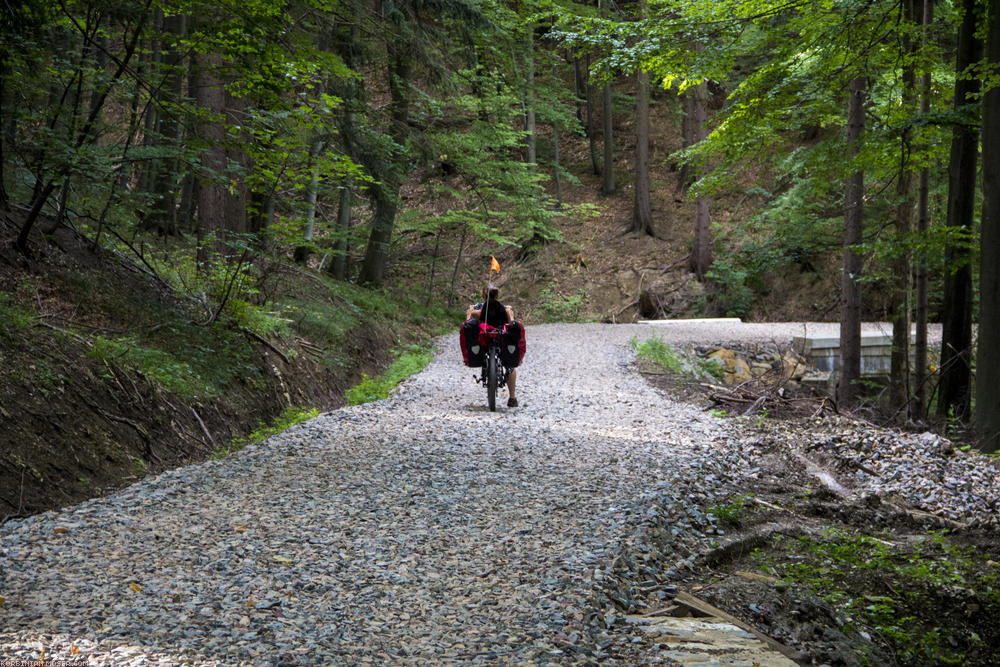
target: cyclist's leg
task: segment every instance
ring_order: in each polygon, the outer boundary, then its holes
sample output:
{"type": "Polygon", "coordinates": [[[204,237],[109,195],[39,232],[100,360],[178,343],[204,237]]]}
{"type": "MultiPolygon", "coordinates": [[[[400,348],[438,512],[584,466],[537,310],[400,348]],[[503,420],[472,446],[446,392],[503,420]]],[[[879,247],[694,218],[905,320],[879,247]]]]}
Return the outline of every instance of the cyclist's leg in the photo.
{"type": "Polygon", "coordinates": [[[515,367],[515,369],[510,369],[507,379],[507,386],[509,390],[509,398],[516,401],[516,376],[517,372],[515,367]]]}

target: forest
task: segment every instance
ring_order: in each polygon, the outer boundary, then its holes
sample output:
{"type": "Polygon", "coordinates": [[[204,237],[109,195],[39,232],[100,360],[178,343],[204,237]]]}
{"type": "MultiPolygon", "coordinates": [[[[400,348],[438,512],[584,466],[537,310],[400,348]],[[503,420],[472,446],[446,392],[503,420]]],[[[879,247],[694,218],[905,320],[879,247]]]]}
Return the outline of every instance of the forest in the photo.
{"type": "MultiPolygon", "coordinates": [[[[840,285],[832,318],[841,321],[842,369],[835,400],[848,409],[860,401],[860,320],[880,318],[893,323],[893,360],[888,407],[902,421],[971,429],[969,439],[987,453],[1000,448],[1000,191],[996,186],[1000,154],[1000,3],[995,0],[655,0],[580,2],[465,0],[261,0],[200,2],[193,0],[13,0],[3,3],[0,42],[0,204],[4,216],[0,337],[9,343],[42,316],[45,304],[24,276],[53,274],[69,243],[94,267],[124,262],[169,298],[193,329],[175,332],[182,338],[232,333],[272,350],[288,319],[275,297],[278,283],[320,281],[334,291],[356,288],[414,297],[383,310],[419,310],[440,324],[465,296],[469,258],[496,253],[515,265],[564,240],[565,225],[597,217],[608,198],[631,199],[630,213],[611,220],[640,244],[667,233],[684,241],[683,269],[705,294],[697,315],[748,315],[768,276],[787,271],[822,271],[840,285]],[[690,213],[656,226],[658,196],[690,203],[690,213]],[[411,239],[433,244],[414,276],[411,239]],[[677,126],[681,145],[665,149],[656,127],[677,126]],[[943,326],[940,350],[928,346],[928,322],[943,326]]],[[[113,335],[98,322],[84,332],[92,356],[121,360],[170,356],[147,341],[166,323],[162,316],[145,312],[113,335]]],[[[42,317],[42,328],[77,341],[82,332],[42,317]]]]}

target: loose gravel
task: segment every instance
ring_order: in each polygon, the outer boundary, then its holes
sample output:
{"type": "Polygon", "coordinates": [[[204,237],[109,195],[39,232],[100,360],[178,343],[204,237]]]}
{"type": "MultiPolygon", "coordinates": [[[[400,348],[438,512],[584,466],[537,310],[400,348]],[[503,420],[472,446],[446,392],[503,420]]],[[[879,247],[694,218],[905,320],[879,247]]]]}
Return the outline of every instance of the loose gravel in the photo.
{"type": "Polygon", "coordinates": [[[700,509],[714,501],[712,488],[722,480],[753,486],[755,449],[738,447],[737,424],[662,396],[629,368],[628,340],[657,335],[672,343],[786,340],[802,333],[802,325],[546,325],[527,328],[528,354],[517,378],[521,407],[488,412],[484,391],[461,361],[456,334],[439,341],[440,355],[387,400],[328,413],[221,460],[169,471],[104,498],[0,526],[0,659],[81,659],[97,665],[385,664],[629,661],[635,641],[613,605],[631,606],[624,590],[669,596],[671,571],[691,562],[700,546],[725,536],[700,509]]]}

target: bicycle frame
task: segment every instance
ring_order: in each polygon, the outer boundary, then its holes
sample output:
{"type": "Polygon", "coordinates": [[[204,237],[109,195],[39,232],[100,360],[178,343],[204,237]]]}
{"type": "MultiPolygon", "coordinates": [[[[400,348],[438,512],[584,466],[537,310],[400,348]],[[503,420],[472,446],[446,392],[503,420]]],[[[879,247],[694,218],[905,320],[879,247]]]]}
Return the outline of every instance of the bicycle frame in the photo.
{"type": "Polygon", "coordinates": [[[495,411],[495,401],[497,389],[505,387],[508,379],[508,369],[501,363],[500,356],[501,331],[491,326],[485,325],[480,332],[480,343],[486,345],[486,354],[480,376],[475,378],[477,382],[481,384],[487,388],[488,404],[491,411],[495,411]]]}

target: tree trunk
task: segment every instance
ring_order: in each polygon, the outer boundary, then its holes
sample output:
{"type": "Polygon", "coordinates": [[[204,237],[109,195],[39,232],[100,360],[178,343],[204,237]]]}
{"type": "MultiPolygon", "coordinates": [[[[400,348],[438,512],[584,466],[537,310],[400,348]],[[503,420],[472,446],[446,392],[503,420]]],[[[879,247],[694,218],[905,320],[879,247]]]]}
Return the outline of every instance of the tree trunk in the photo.
{"type": "MultiPolygon", "coordinates": [[[[168,108],[160,113],[159,142],[173,152],[170,156],[157,160],[156,178],[152,188],[155,195],[155,202],[146,225],[154,227],[163,235],[176,235],[178,231],[177,198],[178,175],[181,163],[178,154],[181,138],[180,134],[181,126],[176,108],[168,108]]],[[[182,66],[184,55],[178,47],[186,32],[185,17],[181,15],[164,16],[164,39],[166,43],[163,65],[166,70],[162,87],[159,93],[161,103],[175,104],[181,99],[183,86],[182,66]]]]}
{"type": "Polygon", "coordinates": [[[371,188],[371,194],[374,200],[374,208],[372,226],[360,275],[359,282],[379,286],[383,283],[387,266],[392,232],[397,208],[395,196],[398,192],[398,186],[392,187],[390,192],[383,184],[371,188]]]}
{"type": "Polygon", "coordinates": [[[224,124],[226,97],[223,81],[220,74],[222,57],[211,53],[198,56],[199,64],[199,86],[196,101],[197,105],[209,115],[200,121],[198,131],[200,138],[207,144],[202,153],[201,165],[206,175],[198,191],[198,237],[201,241],[198,251],[198,262],[202,267],[208,262],[210,253],[225,254],[227,199],[227,185],[223,180],[227,167],[227,159],[225,147],[226,132],[224,124]]]}
{"type": "MultiPolygon", "coordinates": [[[[320,176],[318,162],[318,156],[323,146],[323,141],[317,137],[313,141],[310,147],[311,176],[306,192],[306,226],[302,237],[307,243],[313,241],[320,176]]],[[[294,252],[294,260],[298,263],[306,263],[310,250],[309,245],[299,245],[294,252]]]]}
{"type": "MultiPolygon", "coordinates": [[[[711,246],[709,198],[699,194],[696,198],[695,232],[694,245],[692,252],[692,271],[699,279],[703,281],[712,263],[711,246]]],[[[697,143],[703,140],[707,133],[706,129],[708,96],[707,83],[703,82],[694,88],[693,96],[691,127],[693,143],[697,143]]],[[[693,182],[698,176],[692,170],[689,176],[693,182]]]]}
{"type": "MultiPolygon", "coordinates": [[[[649,74],[640,68],[637,73],[636,90],[636,117],[637,121],[636,138],[634,201],[631,231],[643,235],[652,234],[652,219],[650,193],[649,164],[649,74]]],[[[646,0],[641,1],[641,17],[646,18],[646,0]]]]}
{"type": "MultiPolygon", "coordinates": [[[[981,226],[980,308],[977,356],[975,428],[979,448],[985,452],[1000,452],[1000,88],[994,86],[986,92],[983,101],[983,122],[982,139],[983,161],[983,206],[981,226]]],[[[1000,65],[1000,0],[988,0],[987,5],[990,24],[987,40],[987,59],[994,72],[1000,65]]]]}
{"type": "Polygon", "coordinates": [[[615,189],[615,181],[613,159],[614,147],[612,105],[611,88],[610,84],[605,84],[603,88],[603,170],[602,192],[607,195],[614,193],[615,189]]]}
{"type": "Polygon", "coordinates": [[[338,205],[337,228],[337,238],[334,248],[334,255],[330,271],[334,277],[340,280],[346,280],[350,268],[349,255],[350,250],[349,239],[351,224],[352,202],[352,190],[349,184],[340,189],[340,197],[338,205]]]}
{"type": "Polygon", "coordinates": [[[386,164],[378,184],[370,189],[375,203],[372,227],[359,278],[360,282],[380,286],[384,280],[391,238],[397,207],[398,196],[407,158],[405,151],[406,132],[409,120],[409,89],[412,64],[410,50],[404,45],[394,45],[390,41],[389,84],[392,106],[392,135],[397,145],[395,155],[389,160],[393,164],[386,164]]]}
{"type": "Polygon", "coordinates": [[[601,173],[600,166],[597,155],[596,140],[596,133],[594,119],[593,86],[590,82],[590,57],[588,53],[586,60],[587,77],[586,90],[586,131],[588,139],[589,151],[593,175],[597,176],[601,173]]]}
{"type": "Polygon", "coordinates": [[[573,61],[574,67],[574,77],[575,97],[576,117],[581,126],[584,125],[584,105],[583,100],[585,96],[585,81],[581,65],[581,61],[579,57],[574,57],[573,61]]]}
{"type": "Polygon", "coordinates": [[[559,136],[559,124],[557,119],[553,123],[554,160],[553,168],[556,191],[556,210],[562,209],[562,198],[561,175],[559,136]]]}
{"type": "Polygon", "coordinates": [[[533,48],[533,32],[529,30],[527,49],[527,72],[525,98],[526,162],[533,165],[537,163],[536,145],[537,147],[535,100],[534,89],[535,67],[533,48]]]}
{"type": "MultiPolygon", "coordinates": [[[[925,418],[927,405],[928,339],[927,335],[928,317],[928,275],[926,257],[922,252],[917,258],[914,275],[915,287],[915,326],[916,330],[914,345],[914,390],[913,407],[911,412],[917,420],[925,418]]],[[[925,238],[929,228],[929,168],[924,165],[919,174],[917,205],[917,232],[920,238],[925,238]]],[[[925,64],[921,84],[920,115],[926,117],[930,110],[931,80],[930,65],[925,64]]],[[[933,15],[934,0],[922,0],[923,9],[921,39],[922,50],[926,50],[929,42],[928,35],[933,15]]]]}
{"type": "MultiPolygon", "coordinates": [[[[963,238],[948,245],[945,250],[945,275],[943,300],[941,366],[937,411],[939,417],[964,421],[969,418],[971,379],[972,265],[973,248],[969,241],[963,238]]],[[[958,228],[971,235],[973,231],[979,136],[978,126],[967,108],[975,99],[980,89],[979,80],[967,72],[968,68],[978,62],[982,55],[982,42],[976,35],[976,0],[963,0],[963,19],[959,29],[956,63],[955,111],[967,121],[954,127],[949,166],[949,184],[947,226],[958,228]]]]}
{"type": "MultiPolygon", "coordinates": [[[[891,297],[891,311],[893,319],[893,342],[890,360],[889,404],[891,408],[902,408],[908,404],[910,371],[910,329],[911,263],[910,252],[905,244],[901,244],[902,250],[894,262],[894,275],[896,280],[891,297]]],[[[906,239],[912,231],[912,173],[909,163],[912,131],[907,127],[902,130],[900,141],[900,158],[896,192],[897,200],[895,220],[895,231],[898,239],[906,239]]],[[[917,0],[905,0],[902,5],[904,15],[903,32],[901,36],[903,68],[902,77],[902,105],[905,114],[912,114],[916,97],[916,76],[915,72],[916,44],[911,38],[909,32],[915,21],[917,0]]]]}
{"type": "MultiPolygon", "coordinates": [[[[851,248],[863,241],[863,217],[864,173],[859,170],[848,179],[845,190],[844,239],[844,267],[842,279],[842,313],[840,327],[840,344],[841,366],[837,392],[838,404],[849,409],[855,405],[859,396],[861,369],[861,299],[860,282],[862,267],[862,257],[851,248]]],[[[865,122],[866,81],[864,77],[856,77],[851,81],[848,111],[848,124],[847,143],[851,159],[857,156],[865,122]]]]}
{"type": "MultiPolygon", "coordinates": [[[[683,148],[688,148],[697,142],[695,119],[695,106],[694,90],[689,90],[681,95],[681,107],[682,111],[681,124],[681,140],[683,148]]],[[[678,192],[686,192],[694,181],[694,170],[688,162],[684,162],[680,167],[678,173],[678,192]]]]}

